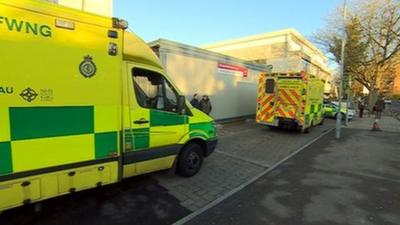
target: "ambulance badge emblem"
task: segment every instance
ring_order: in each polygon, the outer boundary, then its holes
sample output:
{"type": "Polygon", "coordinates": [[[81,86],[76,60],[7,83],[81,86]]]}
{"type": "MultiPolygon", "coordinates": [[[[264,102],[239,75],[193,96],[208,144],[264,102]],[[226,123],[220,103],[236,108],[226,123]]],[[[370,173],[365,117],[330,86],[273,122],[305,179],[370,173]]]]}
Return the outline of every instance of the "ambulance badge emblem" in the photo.
{"type": "Polygon", "coordinates": [[[97,68],[94,62],[93,63],[93,58],[90,56],[88,55],[84,57],[84,60],[80,63],[79,68],[81,75],[85,77],[85,78],[89,78],[93,77],[96,73],[97,72],[97,68]]]}

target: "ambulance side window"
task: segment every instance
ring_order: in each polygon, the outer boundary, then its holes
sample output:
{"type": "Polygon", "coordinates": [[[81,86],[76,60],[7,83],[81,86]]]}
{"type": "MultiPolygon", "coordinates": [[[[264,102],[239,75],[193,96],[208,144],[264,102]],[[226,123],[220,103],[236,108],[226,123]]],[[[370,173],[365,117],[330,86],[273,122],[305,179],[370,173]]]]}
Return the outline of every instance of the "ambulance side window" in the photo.
{"type": "Polygon", "coordinates": [[[148,70],[137,68],[132,69],[133,80],[133,84],[135,91],[136,98],[139,105],[145,108],[154,109],[165,111],[173,112],[177,112],[177,103],[178,93],[174,89],[172,85],[161,75],[155,72],[148,70]]]}
{"type": "Polygon", "coordinates": [[[267,79],[266,82],[265,86],[265,90],[266,94],[273,94],[274,92],[275,84],[275,80],[273,79],[267,79]]]}

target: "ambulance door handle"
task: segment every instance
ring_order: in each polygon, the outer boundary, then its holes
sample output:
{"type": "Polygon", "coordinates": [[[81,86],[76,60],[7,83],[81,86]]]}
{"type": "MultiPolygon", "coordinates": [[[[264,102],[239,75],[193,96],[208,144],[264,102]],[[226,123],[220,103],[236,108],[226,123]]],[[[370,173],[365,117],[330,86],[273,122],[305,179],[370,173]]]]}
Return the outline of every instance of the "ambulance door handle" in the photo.
{"type": "Polygon", "coordinates": [[[143,118],[140,119],[135,121],[134,120],[134,124],[144,124],[149,123],[149,121],[143,118]]]}

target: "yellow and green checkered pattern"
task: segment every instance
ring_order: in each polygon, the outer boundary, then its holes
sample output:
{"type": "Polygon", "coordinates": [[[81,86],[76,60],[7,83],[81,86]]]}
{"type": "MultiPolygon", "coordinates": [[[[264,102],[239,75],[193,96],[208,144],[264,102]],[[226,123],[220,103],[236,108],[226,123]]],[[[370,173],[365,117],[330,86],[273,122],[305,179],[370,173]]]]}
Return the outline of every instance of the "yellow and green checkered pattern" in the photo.
{"type": "Polygon", "coordinates": [[[9,174],[74,163],[112,157],[118,154],[118,125],[119,111],[118,107],[70,106],[64,106],[60,107],[18,107],[0,108],[0,175],[9,174]]]}
{"type": "Polygon", "coordinates": [[[305,116],[305,121],[307,124],[312,120],[314,120],[314,123],[318,123],[317,122],[322,120],[323,114],[323,110],[322,103],[318,103],[314,104],[311,104],[309,107],[308,113],[305,116]]]}

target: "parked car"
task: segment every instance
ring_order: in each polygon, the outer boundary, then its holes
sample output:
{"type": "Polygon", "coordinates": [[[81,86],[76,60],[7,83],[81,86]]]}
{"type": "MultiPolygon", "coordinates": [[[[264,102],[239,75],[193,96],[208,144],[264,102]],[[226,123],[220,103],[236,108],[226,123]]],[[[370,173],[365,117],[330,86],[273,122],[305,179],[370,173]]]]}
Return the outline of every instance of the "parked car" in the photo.
{"type": "MultiPolygon", "coordinates": [[[[332,102],[324,104],[324,116],[327,118],[336,118],[338,114],[339,110],[338,103],[334,102],[332,102]]],[[[342,117],[344,120],[347,112],[348,118],[349,120],[353,119],[353,118],[355,114],[355,109],[352,107],[350,106],[347,110],[347,106],[346,103],[342,103],[342,107],[341,108],[342,117]],[[347,111],[348,109],[348,113],[347,111]]]]}
{"type": "Polygon", "coordinates": [[[383,103],[388,104],[392,104],[392,100],[388,99],[387,99],[383,101],[385,102],[383,103]]]}
{"type": "MultiPolygon", "coordinates": [[[[354,103],[350,101],[348,102],[344,100],[344,101],[341,102],[342,109],[343,108],[347,108],[348,105],[349,107],[349,109],[355,109],[355,107],[354,103]]],[[[337,107],[339,104],[339,102],[337,101],[331,101],[331,103],[335,104],[337,107]]]]}

